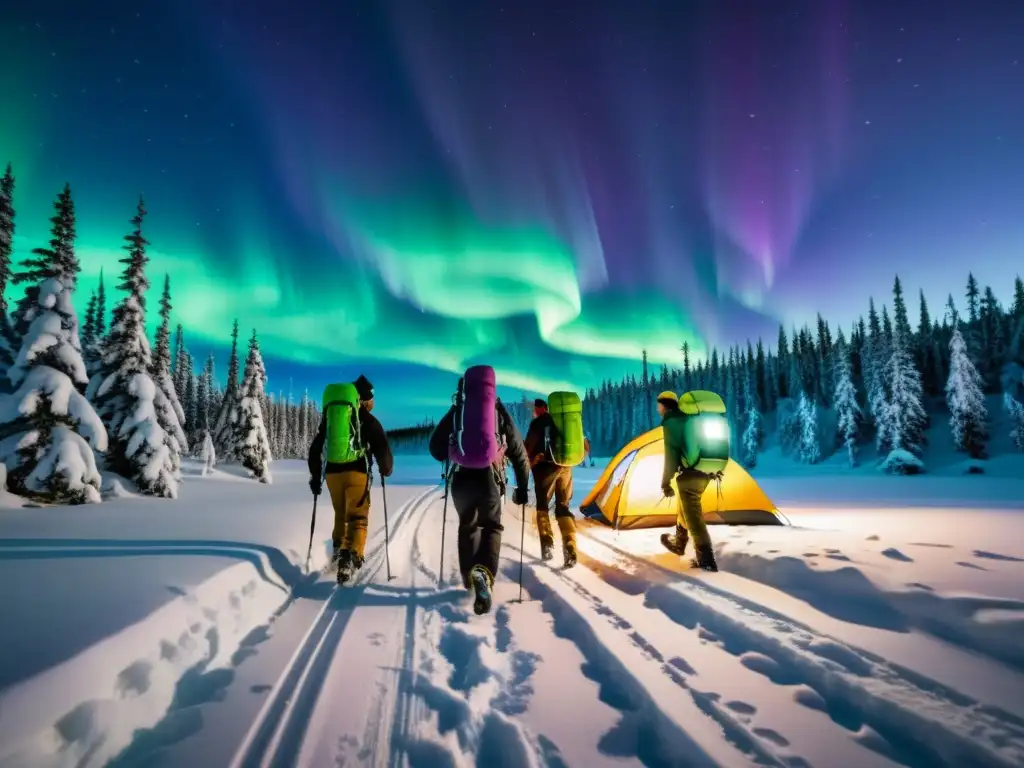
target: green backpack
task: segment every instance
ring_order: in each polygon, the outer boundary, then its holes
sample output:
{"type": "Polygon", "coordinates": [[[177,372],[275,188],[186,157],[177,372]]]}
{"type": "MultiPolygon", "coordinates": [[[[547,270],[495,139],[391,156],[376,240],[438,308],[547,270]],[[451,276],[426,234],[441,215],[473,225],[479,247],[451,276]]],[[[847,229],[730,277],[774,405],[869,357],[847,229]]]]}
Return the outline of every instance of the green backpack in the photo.
{"type": "Polygon", "coordinates": [[[322,400],[323,415],[327,420],[327,429],[325,446],[326,462],[340,464],[352,462],[364,457],[365,453],[361,438],[358,414],[359,396],[353,383],[331,383],[325,388],[322,400]]]}
{"type": "Polygon", "coordinates": [[[715,474],[725,470],[730,457],[730,428],[723,399],[713,391],[695,390],[684,393],[679,399],[680,411],[684,414],[683,427],[683,465],[707,474],[715,474]]]}
{"type": "Polygon", "coordinates": [[[554,463],[560,466],[578,466],[584,459],[584,435],[582,417],[582,403],[577,393],[560,391],[551,393],[548,398],[548,408],[555,425],[553,434],[545,435],[545,442],[554,463]]]}

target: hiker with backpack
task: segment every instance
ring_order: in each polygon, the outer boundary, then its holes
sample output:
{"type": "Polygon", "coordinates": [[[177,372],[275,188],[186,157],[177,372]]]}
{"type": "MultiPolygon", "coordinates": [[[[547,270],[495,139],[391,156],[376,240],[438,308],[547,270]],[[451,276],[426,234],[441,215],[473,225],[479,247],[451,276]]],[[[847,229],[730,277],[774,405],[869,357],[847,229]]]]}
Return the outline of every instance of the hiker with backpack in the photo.
{"type": "Polygon", "coordinates": [[[531,462],[536,500],[536,522],[543,561],[551,560],[553,556],[554,540],[549,511],[551,500],[555,500],[555,515],[562,543],[564,566],[568,568],[576,565],[577,559],[575,519],[569,505],[573,494],[573,481],[572,468],[582,460],[585,447],[582,424],[582,404],[578,396],[571,392],[555,392],[550,394],[547,402],[539,398],[534,401],[534,417],[528,428],[524,443],[531,462]]]}
{"type": "Polygon", "coordinates": [[[324,389],[321,422],[309,450],[310,490],[318,497],[326,480],[334,511],[332,567],[336,567],[338,584],[347,582],[363,565],[369,513],[373,462],[377,464],[382,477],[389,477],[393,469],[393,457],[385,431],[378,419],[371,414],[374,404],[374,391],[370,381],[363,374],[353,383],[331,383],[324,389]]]}
{"type": "Polygon", "coordinates": [[[720,396],[712,392],[698,390],[682,394],[682,399],[671,391],[662,392],[657,399],[657,410],[662,419],[665,446],[662,491],[666,498],[676,495],[671,483],[674,477],[680,495],[675,535],[663,534],[661,540],[666,549],[680,556],[684,556],[689,538],[693,539],[696,556],[691,562],[692,567],[714,572],[718,570],[711,541],[703,515],[702,496],[711,481],[719,482],[729,458],[729,430],[725,415],[725,406],[720,396]]]}
{"type": "Polygon", "coordinates": [[[474,611],[479,615],[491,609],[491,592],[498,570],[502,531],[502,508],[506,485],[505,461],[511,460],[517,485],[512,497],[513,504],[526,505],[529,465],[522,440],[511,417],[497,396],[495,371],[489,366],[472,366],[459,381],[453,405],[437,425],[429,440],[429,452],[435,460],[446,463],[448,486],[459,519],[458,536],[459,567],[465,587],[474,593],[474,611]]]}

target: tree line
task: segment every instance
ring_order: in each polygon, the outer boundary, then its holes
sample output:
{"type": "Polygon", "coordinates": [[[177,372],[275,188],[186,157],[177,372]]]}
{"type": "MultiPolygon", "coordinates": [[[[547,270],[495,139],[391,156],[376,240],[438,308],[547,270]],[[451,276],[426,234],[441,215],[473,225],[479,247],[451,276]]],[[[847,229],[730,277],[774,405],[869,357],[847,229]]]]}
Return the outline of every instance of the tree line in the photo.
{"type": "Polygon", "coordinates": [[[227,380],[223,389],[217,385],[212,354],[197,375],[179,323],[172,351],[170,279],[165,274],[158,309],[160,319],[152,345],[146,331],[149,243],[142,231],[147,210],[141,197],[124,240],[118,296],[109,312],[103,275],[88,300],[81,326],[73,300],[81,268],[75,249],[77,220],[70,186],[66,184],[53,203],[49,245],[33,249],[15,268],[13,258],[15,178],[10,163],[0,181],[0,474],[8,491],[49,504],[101,501],[101,468],[131,480],[142,494],[176,498],[181,480],[181,457],[190,454],[205,457],[207,468],[219,461],[239,461],[252,478],[269,484],[272,456],[303,456],[319,421],[319,411],[306,394],[299,403],[266,395],[267,377],[256,331],[252,331],[244,366],[239,363],[237,319],[233,328],[227,380]],[[25,285],[23,295],[11,309],[5,298],[8,285],[25,285]]]}
{"type": "MultiPolygon", "coordinates": [[[[583,422],[595,454],[612,455],[636,435],[659,424],[654,403],[660,390],[710,389],[722,395],[730,415],[735,458],[753,468],[771,430],[775,429],[784,452],[800,461],[814,464],[843,449],[852,465],[857,464],[860,446],[874,441],[884,470],[902,474],[921,471],[926,430],[935,414],[946,411],[955,447],[974,458],[984,458],[990,434],[991,415],[986,406],[987,395],[1002,395],[1001,404],[1009,416],[1010,436],[1018,449],[1024,448],[1024,281],[1015,278],[1012,305],[1003,309],[990,287],[981,288],[971,273],[967,279],[962,310],[950,294],[941,317],[933,318],[922,290],[916,327],[912,327],[899,277],[894,280],[891,307],[869,300],[867,317],[860,317],[845,334],[818,315],[816,327],[793,328],[788,334],[782,325],[773,349],[761,339],[722,351],[713,348],[707,359],[693,362],[687,343],[681,346],[681,366],[652,368],[643,353],[639,379],[634,374],[618,382],[606,381],[584,394],[583,422]]],[[[526,428],[533,411],[530,397],[508,406],[521,430],[526,428]]]]}

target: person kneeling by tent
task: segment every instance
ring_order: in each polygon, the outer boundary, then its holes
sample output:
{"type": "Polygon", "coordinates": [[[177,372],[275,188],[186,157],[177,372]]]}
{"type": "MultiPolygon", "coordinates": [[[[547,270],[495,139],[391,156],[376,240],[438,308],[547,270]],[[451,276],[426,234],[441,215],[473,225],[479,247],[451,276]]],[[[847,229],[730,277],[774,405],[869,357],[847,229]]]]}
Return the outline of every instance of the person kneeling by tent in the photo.
{"type": "Polygon", "coordinates": [[[526,505],[529,465],[523,443],[512,419],[497,396],[494,370],[489,366],[472,366],[459,381],[454,404],[436,426],[429,442],[429,452],[434,459],[451,465],[450,492],[459,519],[458,538],[459,567],[465,587],[475,592],[474,611],[479,615],[491,609],[491,592],[498,568],[503,526],[501,520],[506,481],[505,466],[506,458],[512,461],[517,485],[511,500],[518,505],[526,505]]]}
{"type": "Polygon", "coordinates": [[[660,541],[668,550],[680,556],[684,555],[689,538],[693,538],[696,556],[691,562],[692,566],[713,572],[718,570],[711,541],[703,515],[702,496],[709,483],[720,478],[728,461],[728,424],[723,427],[725,408],[721,398],[712,392],[698,391],[684,393],[682,406],[676,393],[665,391],[658,396],[657,405],[664,433],[665,461],[661,488],[666,498],[675,495],[671,483],[674,476],[680,494],[675,535],[663,534],[660,541]]]}
{"type": "Polygon", "coordinates": [[[353,383],[331,383],[324,389],[321,422],[309,451],[310,488],[315,496],[319,496],[325,479],[330,494],[335,517],[332,539],[333,546],[332,565],[337,566],[337,579],[339,583],[347,582],[364,563],[364,548],[367,535],[373,460],[377,463],[382,477],[389,477],[393,469],[393,458],[385,431],[378,419],[370,413],[374,405],[374,391],[370,381],[362,375],[353,383]],[[322,462],[326,444],[326,463],[322,462]]]}

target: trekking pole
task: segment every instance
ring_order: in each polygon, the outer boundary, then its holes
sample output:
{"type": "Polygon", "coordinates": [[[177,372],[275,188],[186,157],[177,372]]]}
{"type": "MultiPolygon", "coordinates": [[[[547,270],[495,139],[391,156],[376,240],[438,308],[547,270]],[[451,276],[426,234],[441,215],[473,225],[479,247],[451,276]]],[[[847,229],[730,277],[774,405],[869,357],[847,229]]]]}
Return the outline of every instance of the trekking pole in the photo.
{"type": "Polygon", "coordinates": [[[318,495],[314,495],[314,500],[312,510],[312,515],[310,529],[309,547],[307,551],[306,568],[307,575],[310,571],[310,563],[312,546],[315,527],[318,495]]]}
{"type": "Polygon", "coordinates": [[[446,462],[444,467],[445,471],[445,487],[442,522],[440,562],[438,580],[438,589],[443,585],[444,563],[444,550],[446,526],[446,517],[449,489],[448,463],[446,462]]]}
{"type": "Polygon", "coordinates": [[[525,535],[526,519],[526,504],[524,503],[521,509],[521,533],[520,556],[519,583],[519,597],[518,602],[522,604],[523,598],[523,584],[524,562],[525,535]]]}
{"type": "Polygon", "coordinates": [[[385,549],[387,574],[388,582],[395,577],[391,574],[389,551],[389,531],[386,492],[386,483],[383,474],[381,476],[382,494],[384,515],[385,535],[385,549]]]}

